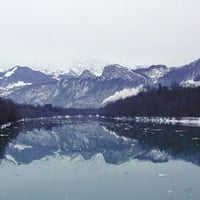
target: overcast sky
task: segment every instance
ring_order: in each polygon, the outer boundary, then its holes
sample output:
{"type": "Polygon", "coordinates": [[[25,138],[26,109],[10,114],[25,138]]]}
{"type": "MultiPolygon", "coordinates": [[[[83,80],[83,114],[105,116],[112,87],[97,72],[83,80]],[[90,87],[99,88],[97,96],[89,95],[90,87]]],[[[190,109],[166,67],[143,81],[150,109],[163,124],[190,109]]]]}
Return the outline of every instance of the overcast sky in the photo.
{"type": "Polygon", "coordinates": [[[188,63],[200,57],[200,0],[0,0],[0,68],[7,68],[16,65],[26,65],[37,68],[64,69],[86,66],[90,68],[95,68],[99,71],[101,65],[115,63],[132,66],[139,65],[147,65],[161,63],[171,66],[176,66],[188,63]]]}

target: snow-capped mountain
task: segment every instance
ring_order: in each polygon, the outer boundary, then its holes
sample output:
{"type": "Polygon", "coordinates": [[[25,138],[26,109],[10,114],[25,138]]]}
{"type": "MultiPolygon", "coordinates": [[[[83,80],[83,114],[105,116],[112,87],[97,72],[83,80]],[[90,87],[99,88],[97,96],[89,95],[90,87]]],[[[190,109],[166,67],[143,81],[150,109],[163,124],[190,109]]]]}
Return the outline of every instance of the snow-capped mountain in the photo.
{"type": "Polygon", "coordinates": [[[9,87],[13,84],[16,85],[16,83],[24,83],[24,85],[37,84],[42,84],[46,83],[55,82],[51,77],[44,74],[42,72],[33,70],[28,67],[26,67],[16,66],[5,72],[1,74],[0,87],[3,88],[9,87]]]}
{"type": "Polygon", "coordinates": [[[165,65],[152,65],[152,66],[144,68],[141,68],[134,70],[133,71],[140,74],[144,76],[153,84],[157,83],[158,80],[170,71],[170,69],[165,65]]]}
{"type": "Polygon", "coordinates": [[[89,70],[85,70],[81,73],[80,78],[81,79],[87,79],[96,78],[95,74],[91,73],[89,70]]]}
{"type": "Polygon", "coordinates": [[[200,85],[200,59],[189,64],[178,68],[169,68],[164,65],[155,65],[148,67],[132,70],[117,64],[105,66],[101,75],[97,76],[88,70],[85,70],[79,75],[73,71],[65,72],[57,72],[53,73],[36,71],[26,67],[21,67],[17,66],[7,71],[0,73],[0,96],[10,98],[19,103],[25,103],[37,105],[51,104],[54,106],[65,107],[88,108],[97,108],[102,106],[102,102],[118,92],[124,91],[125,88],[131,90],[139,86],[150,86],[155,87],[159,84],[170,86],[174,83],[184,86],[191,87],[200,85]]]}
{"type": "Polygon", "coordinates": [[[199,85],[200,69],[200,59],[197,60],[187,65],[181,66],[183,67],[175,68],[167,73],[162,77],[160,78],[159,83],[166,86],[170,86],[175,83],[178,84],[185,86],[197,86],[199,85]]]}
{"type": "Polygon", "coordinates": [[[51,83],[55,83],[55,80],[49,76],[46,75],[39,71],[37,71],[33,70],[28,67],[27,67],[16,66],[0,74],[0,88],[1,96],[5,96],[21,88],[23,88],[26,86],[42,84],[51,83]]]}
{"type": "Polygon", "coordinates": [[[50,84],[30,85],[29,87],[25,87],[15,91],[8,95],[7,97],[13,99],[17,102],[22,103],[27,103],[36,105],[39,104],[43,105],[46,104],[51,104],[55,106],[68,107],[84,108],[93,107],[100,107],[104,99],[112,95],[117,91],[123,90],[125,88],[131,88],[136,87],[139,85],[145,85],[145,80],[143,77],[131,80],[119,79],[120,78],[106,79],[101,77],[97,77],[93,76],[88,72],[84,72],[82,75],[77,78],[69,79],[65,79],[61,80],[54,84],[50,84]]]}
{"type": "Polygon", "coordinates": [[[117,64],[113,65],[111,65],[105,66],[105,67],[102,73],[101,78],[107,80],[120,79],[130,81],[134,81],[132,80],[137,81],[141,81],[141,79],[145,80],[145,78],[139,74],[125,67],[121,66],[117,64]]]}
{"type": "Polygon", "coordinates": [[[71,79],[78,78],[79,76],[77,73],[72,70],[71,70],[68,72],[66,72],[62,70],[53,71],[43,70],[43,73],[46,74],[46,75],[51,77],[51,78],[56,80],[59,81],[63,79],[71,79]]]}

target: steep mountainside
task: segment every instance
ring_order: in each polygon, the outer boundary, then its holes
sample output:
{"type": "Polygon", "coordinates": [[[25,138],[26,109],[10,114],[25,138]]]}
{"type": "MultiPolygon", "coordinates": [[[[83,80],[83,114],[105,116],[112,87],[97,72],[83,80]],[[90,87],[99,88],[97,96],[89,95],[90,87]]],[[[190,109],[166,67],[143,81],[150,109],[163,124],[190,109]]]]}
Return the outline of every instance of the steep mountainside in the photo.
{"type": "Polygon", "coordinates": [[[16,66],[7,71],[3,73],[2,74],[0,83],[0,87],[7,87],[8,85],[15,84],[18,82],[22,82],[32,84],[42,84],[46,83],[55,82],[55,80],[49,76],[48,76],[43,73],[42,72],[33,70],[27,67],[24,67],[16,66]]]}
{"type": "Polygon", "coordinates": [[[175,83],[178,84],[185,86],[195,86],[199,85],[200,69],[200,59],[199,59],[187,65],[185,65],[179,68],[175,68],[163,76],[159,81],[162,85],[169,86],[170,86],[175,83]]]}
{"type": "Polygon", "coordinates": [[[47,75],[46,75],[43,73],[42,72],[33,70],[27,67],[24,67],[16,66],[7,71],[3,72],[5,73],[0,74],[0,88],[1,96],[6,96],[14,91],[29,85],[34,85],[50,83],[56,83],[56,80],[47,75]]]}
{"type": "Polygon", "coordinates": [[[170,69],[166,67],[168,66],[162,65],[153,65],[147,68],[141,68],[134,70],[133,71],[142,75],[145,76],[146,80],[147,78],[148,80],[151,84],[153,84],[157,83],[158,80],[170,71],[170,69]]]}
{"type": "Polygon", "coordinates": [[[25,87],[10,94],[8,97],[15,100],[15,101],[20,103],[41,104],[41,105],[46,104],[51,104],[55,106],[70,107],[82,108],[93,107],[99,107],[105,98],[112,95],[117,91],[119,91],[125,88],[130,88],[138,86],[140,84],[145,84],[143,79],[135,81],[131,81],[119,79],[115,79],[109,80],[105,79],[103,80],[97,76],[93,78],[81,79],[77,78],[69,80],[63,80],[55,84],[51,84],[33,85],[25,87]]]}

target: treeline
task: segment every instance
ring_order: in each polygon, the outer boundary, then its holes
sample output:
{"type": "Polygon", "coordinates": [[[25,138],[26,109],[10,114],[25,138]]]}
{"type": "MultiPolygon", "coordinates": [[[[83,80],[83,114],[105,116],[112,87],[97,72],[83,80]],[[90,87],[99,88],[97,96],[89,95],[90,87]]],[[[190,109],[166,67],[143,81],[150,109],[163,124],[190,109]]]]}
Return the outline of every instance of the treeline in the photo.
{"type": "Polygon", "coordinates": [[[27,105],[17,105],[17,108],[19,115],[20,118],[31,118],[44,117],[61,116],[70,115],[68,116],[85,115],[95,115],[99,112],[98,111],[97,109],[85,109],[67,108],[54,107],[50,104],[47,104],[43,106],[37,105],[39,106],[27,105]]]}
{"type": "Polygon", "coordinates": [[[12,101],[13,100],[4,99],[0,98],[0,124],[4,124],[9,122],[13,122],[24,118],[32,118],[45,117],[60,116],[71,115],[69,116],[84,115],[94,115],[98,114],[98,109],[84,109],[68,108],[64,108],[54,107],[50,104],[47,104],[43,106],[37,105],[39,106],[35,106],[26,104],[17,104],[12,101]]]}
{"type": "Polygon", "coordinates": [[[19,115],[18,110],[16,104],[14,104],[12,100],[9,100],[0,98],[0,124],[2,124],[15,121],[18,119],[19,115]]]}
{"type": "Polygon", "coordinates": [[[160,84],[158,89],[150,89],[146,91],[141,92],[136,96],[129,97],[123,100],[119,100],[113,103],[108,104],[104,107],[100,109],[100,115],[109,116],[147,116],[151,117],[154,116],[177,117],[191,116],[198,117],[200,116],[200,87],[194,88],[189,88],[175,87],[171,88],[163,87],[160,84]]]}

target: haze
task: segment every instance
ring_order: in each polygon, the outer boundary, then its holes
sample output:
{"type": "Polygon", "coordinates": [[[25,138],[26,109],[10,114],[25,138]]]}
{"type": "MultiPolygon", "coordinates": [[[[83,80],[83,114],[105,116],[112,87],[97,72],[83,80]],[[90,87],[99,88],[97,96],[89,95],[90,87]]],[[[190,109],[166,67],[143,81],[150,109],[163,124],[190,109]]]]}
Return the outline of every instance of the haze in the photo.
{"type": "Polygon", "coordinates": [[[83,68],[88,68],[95,72],[99,72],[105,64],[117,63],[128,66],[158,64],[162,63],[171,66],[177,66],[185,64],[194,60],[200,57],[200,28],[199,24],[200,16],[200,0],[16,0],[0,0],[0,67],[5,69],[17,65],[27,65],[35,68],[56,70],[58,69],[67,70],[71,68],[77,71],[83,68]]]}

